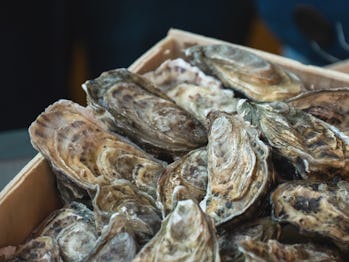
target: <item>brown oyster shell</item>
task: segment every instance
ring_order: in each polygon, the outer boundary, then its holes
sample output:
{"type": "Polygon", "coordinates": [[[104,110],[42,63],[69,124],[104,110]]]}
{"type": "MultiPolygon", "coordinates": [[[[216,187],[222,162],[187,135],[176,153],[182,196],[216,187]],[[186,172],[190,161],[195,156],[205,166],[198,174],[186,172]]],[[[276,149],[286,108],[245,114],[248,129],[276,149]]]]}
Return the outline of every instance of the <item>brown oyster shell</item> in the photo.
{"type": "MultiPolygon", "coordinates": [[[[29,129],[32,144],[38,150],[48,159],[56,172],[60,186],[80,198],[83,194],[82,189],[96,189],[96,184],[105,184],[115,179],[122,178],[128,179],[145,191],[155,196],[157,179],[163,169],[163,163],[157,160],[130,142],[119,136],[105,131],[105,126],[94,116],[90,110],[70,101],[64,100],[60,100],[49,107],[33,122],[29,129]]],[[[63,196],[70,194],[63,192],[63,196]]],[[[64,199],[68,202],[71,199],[64,199]]]]}
{"type": "Polygon", "coordinates": [[[337,183],[330,183],[311,181],[305,181],[301,180],[284,183],[278,186],[271,196],[273,211],[273,217],[278,221],[291,223],[297,226],[303,232],[320,234],[331,239],[341,248],[348,251],[349,247],[349,183],[345,181],[340,181],[337,183]]]}
{"type": "Polygon", "coordinates": [[[269,240],[265,243],[261,241],[251,239],[247,239],[239,242],[239,249],[242,253],[245,259],[242,261],[254,261],[277,262],[281,261],[285,262],[302,261],[312,261],[316,262],[335,261],[342,261],[342,260],[338,253],[328,248],[323,247],[315,245],[310,243],[304,244],[284,245],[275,240],[269,240]]]}
{"type": "Polygon", "coordinates": [[[259,135],[254,127],[250,125],[237,115],[230,115],[220,112],[215,112],[210,114],[210,126],[207,149],[208,153],[208,184],[206,196],[200,204],[203,210],[215,220],[215,224],[218,225],[239,218],[251,216],[255,208],[260,208],[259,204],[263,199],[268,191],[274,180],[274,170],[269,160],[270,154],[269,148],[259,139],[259,135]]]}
{"type": "Polygon", "coordinates": [[[244,93],[247,97],[255,101],[277,101],[284,100],[299,94],[304,89],[302,83],[298,77],[277,65],[267,61],[249,51],[228,45],[209,45],[207,46],[195,46],[186,50],[185,53],[190,62],[197,66],[205,72],[213,75],[223,82],[226,86],[244,93]]]}
{"type": "Polygon", "coordinates": [[[246,119],[248,119],[255,123],[260,129],[270,145],[274,148],[277,153],[289,160],[304,179],[313,179],[328,180],[336,176],[349,180],[349,138],[332,126],[321,120],[307,113],[297,109],[283,102],[279,102],[260,104],[243,101],[238,106],[238,112],[246,119]]]}
{"type": "Polygon", "coordinates": [[[223,89],[221,84],[218,80],[206,75],[196,67],[192,66],[180,58],[173,60],[167,60],[164,62],[154,71],[146,73],[144,76],[152,81],[155,85],[158,88],[173,100],[178,105],[190,113],[205,126],[207,126],[206,118],[209,113],[214,110],[218,110],[231,113],[236,111],[236,101],[234,98],[234,91],[227,89],[223,89]]]}
{"type": "Polygon", "coordinates": [[[183,200],[178,202],[176,207],[171,214],[168,215],[162,223],[161,228],[157,234],[142,248],[133,261],[135,262],[144,261],[216,261],[220,261],[218,243],[215,234],[215,230],[213,222],[200,208],[193,200],[183,200]]]}
{"type": "Polygon", "coordinates": [[[119,133],[123,133],[138,144],[142,145],[156,154],[178,154],[192,150],[206,143],[207,139],[205,128],[194,118],[188,113],[176,105],[171,101],[159,97],[160,93],[163,97],[167,97],[154,87],[150,81],[139,75],[132,73],[125,69],[117,69],[103,73],[99,78],[85,82],[83,86],[88,98],[89,105],[99,114],[101,114],[101,119],[106,121],[111,129],[119,133]]]}
{"type": "Polygon", "coordinates": [[[206,148],[201,148],[192,151],[176,161],[168,165],[160,177],[158,183],[158,189],[157,193],[158,199],[162,206],[163,212],[163,216],[167,215],[170,211],[174,209],[179,200],[190,199],[194,199],[199,202],[206,195],[207,179],[207,152],[206,148]]]}
{"type": "Polygon", "coordinates": [[[286,102],[291,105],[297,108],[307,112],[325,121],[326,122],[335,126],[340,130],[347,135],[349,135],[349,87],[345,87],[341,88],[336,88],[320,90],[310,91],[301,94],[295,97],[290,98],[286,102]]]}

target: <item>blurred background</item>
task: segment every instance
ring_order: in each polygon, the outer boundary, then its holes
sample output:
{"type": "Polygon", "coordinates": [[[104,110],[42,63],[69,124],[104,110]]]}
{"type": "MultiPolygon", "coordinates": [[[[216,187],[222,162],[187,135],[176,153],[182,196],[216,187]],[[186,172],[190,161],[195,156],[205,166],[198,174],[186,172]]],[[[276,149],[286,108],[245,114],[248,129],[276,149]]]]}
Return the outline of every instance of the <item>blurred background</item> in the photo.
{"type": "Polygon", "coordinates": [[[179,0],[171,2],[155,0],[140,1],[117,1],[105,0],[101,1],[79,0],[72,1],[56,0],[46,1],[3,1],[0,11],[1,41],[0,40],[1,65],[0,142],[0,189],[35,153],[30,144],[27,129],[30,124],[48,105],[61,98],[65,98],[84,104],[85,100],[81,85],[85,81],[96,77],[104,71],[120,67],[127,67],[137,58],[166,35],[169,28],[176,28],[291,57],[310,64],[324,65],[346,59],[348,55],[349,46],[346,42],[345,31],[349,34],[348,5],[345,1],[333,1],[219,0],[213,1],[195,0],[189,1],[179,0]]]}

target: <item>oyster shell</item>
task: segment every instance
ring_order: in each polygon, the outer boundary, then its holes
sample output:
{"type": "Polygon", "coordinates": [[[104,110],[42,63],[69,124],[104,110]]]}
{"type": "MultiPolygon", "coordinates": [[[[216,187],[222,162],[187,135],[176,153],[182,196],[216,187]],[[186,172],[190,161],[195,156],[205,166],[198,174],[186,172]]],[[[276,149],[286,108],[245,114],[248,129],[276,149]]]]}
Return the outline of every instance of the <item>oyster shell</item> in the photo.
{"type": "Polygon", "coordinates": [[[246,119],[248,119],[255,123],[260,129],[270,145],[281,155],[290,161],[294,166],[299,174],[305,179],[316,179],[327,180],[337,176],[345,179],[349,179],[349,138],[332,126],[313,116],[307,113],[297,109],[283,102],[279,102],[260,104],[243,101],[238,106],[237,111],[246,119]]]}
{"type": "Polygon", "coordinates": [[[247,239],[239,242],[239,249],[243,254],[245,258],[244,261],[260,261],[277,262],[282,261],[286,262],[297,261],[319,261],[323,262],[328,261],[342,261],[342,260],[338,253],[330,249],[312,244],[311,243],[305,244],[284,245],[275,240],[270,240],[266,243],[256,240],[251,239],[247,239]]]}
{"type": "Polygon", "coordinates": [[[300,228],[302,232],[315,233],[325,236],[331,239],[340,247],[345,250],[349,250],[349,183],[341,180],[337,183],[330,183],[311,181],[305,181],[301,180],[284,183],[278,186],[271,196],[273,208],[273,218],[280,222],[288,222],[293,224],[300,228]]]}
{"type": "Polygon", "coordinates": [[[160,231],[142,248],[133,261],[135,262],[144,261],[220,261],[218,243],[216,239],[214,225],[212,221],[200,208],[193,200],[184,200],[179,202],[172,213],[168,215],[162,223],[160,231]]]}
{"type": "MultiPolygon", "coordinates": [[[[72,102],[65,100],[61,100],[48,107],[32,124],[29,129],[30,136],[33,146],[43,154],[51,163],[56,173],[61,186],[74,196],[81,198],[84,194],[81,189],[96,190],[96,184],[106,184],[115,179],[123,178],[128,179],[145,191],[155,196],[156,188],[156,182],[163,169],[163,163],[154,158],[123,138],[105,131],[105,126],[93,115],[91,111],[72,102]]],[[[65,202],[70,202],[69,197],[64,197],[65,202]]],[[[63,197],[71,194],[63,191],[63,197]]]]}
{"type": "Polygon", "coordinates": [[[269,159],[270,155],[269,148],[259,139],[259,135],[254,127],[250,125],[237,115],[230,115],[220,112],[215,112],[210,114],[210,126],[207,149],[208,153],[208,184],[206,196],[200,204],[203,210],[215,220],[215,224],[219,225],[238,217],[247,217],[252,215],[255,207],[260,208],[260,203],[274,180],[274,170],[269,159]]]}
{"type": "MultiPolygon", "coordinates": [[[[109,127],[114,131],[125,134],[132,140],[159,154],[163,153],[178,154],[192,150],[206,143],[207,139],[206,132],[202,125],[188,113],[169,100],[164,99],[158,96],[161,92],[153,86],[151,82],[142,76],[132,73],[125,69],[117,69],[103,73],[99,78],[87,82],[82,86],[87,94],[89,104],[98,113],[102,115],[101,118],[109,123],[109,127]]],[[[161,97],[167,97],[165,94],[161,97]]]]}
{"type": "Polygon", "coordinates": [[[207,152],[206,148],[201,148],[192,151],[176,161],[167,166],[165,170],[159,178],[157,196],[163,207],[163,216],[167,215],[176,205],[178,200],[190,199],[194,199],[197,201],[201,201],[206,192],[207,180],[207,152]]]}
{"type": "Polygon", "coordinates": [[[234,98],[234,91],[227,89],[223,89],[221,84],[218,80],[206,75],[196,67],[192,66],[180,58],[173,60],[167,60],[164,62],[154,71],[146,73],[144,76],[152,81],[155,85],[158,88],[167,95],[178,105],[190,113],[205,126],[207,125],[206,118],[210,111],[214,110],[218,110],[231,113],[236,111],[236,101],[234,98]]]}
{"type": "Polygon", "coordinates": [[[335,126],[347,135],[349,135],[349,87],[344,87],[342,88],[336,88],[324,90],[319,90],[306,92],[299,95],[295,97],[289,99],[285,102],[297,108],[305,111],[335,126]]]}
{"type": "Polygon", "coordinates": [[[247,97],[255,101],[277,101],[284,100],[299,94],[304,89],[302,83],[298,77],[292,73],[288,72],[280,67],[265,60],[249,51],[228,45],[209,45],[207,46],[195,46],[185,50],[185,54],[192,64],[197,66],[205,72],[213,75],[223,82],[226,86],[244,93],[247,97]]]}
{"type": "Polygon", "coordinates": [[[5,261],[14,262],[24,261],[43,262],[45,261],[50,262],[60,262],[61,260],[59,253],[59,248],[57,242],[53,238],[46,236],[40,236],[42,237],[35,238],[20,246],[18,248],[13,256],[5,261]]]}

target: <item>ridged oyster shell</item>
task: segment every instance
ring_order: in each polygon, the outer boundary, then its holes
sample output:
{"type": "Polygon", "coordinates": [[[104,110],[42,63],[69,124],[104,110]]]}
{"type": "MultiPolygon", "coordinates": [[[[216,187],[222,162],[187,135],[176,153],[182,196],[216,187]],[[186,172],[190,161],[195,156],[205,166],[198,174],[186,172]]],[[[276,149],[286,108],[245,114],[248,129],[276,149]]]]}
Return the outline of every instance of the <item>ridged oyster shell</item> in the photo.
{"type": "Polygon", "coordinates": [[[285,183],[278,186],[271,196],[273,211],[273,218],[280,222],[288,222],[297,226],[302,232],[315,233],[325,236],[331,239],[340,247],[345,250],[349,251],[349,183],[341,180],[337,183],[330,183],[311,181],[306,181],[300,180],[285,183]]]}
{"type": "Polygon", "coordinates": [[[234,91],[227,89],[223,89],[220,81],[206,75],[196,67],[192,66],[180,58],[173,60],[167,60],[164,62],[154,71],[146,73],[144,76],[152,81],[155,85],[158,88],[173,100],[178,105],[190,113],[205,126],[207,126],[206,117],[213,110],[217,110],[231,113],[236,111],[236,101],[234,98],[234,91]]]}
{"type": "Polygon", "coordinates": [[[179,202],[172,213],[168,215],[162,223],[161,228],[157,234],[142,248],[133,261],[136,262],[145,261],[216,261],[220,261],[218,243],[215,234],[215,230],[213,222],[200,208],[193,200],[184,200],[179,202]]]}
{"type": "Polygon", "coordinates": [[[111,129],[117,132],[124,134],[137,143],[147,148],[156,154],[168,153],[177,154],[187,152],[200,146],[206,143],[207,138],[205,129],[199,122],[188,113],[169,100],[161,98],[166,96],[156,89],[150,81],[139,75],[132,73],[125,69],[117,69],[103,73],[99,78],[85,82],[83,86],[88,98],[89,105],[99,114],[105,114],[100,118],[106,121],[111,129]]]}
{"type": "Polygon", "coordinates": [[[255,207],[260,208],[260,203],[267,193],[274,180],[274,170],[269,159],[270,155],[269,148],[259,139],[259,135],[256,129],[250,125],[237,115],[230,115],[220,112],[215,112],[210,114],[210,125],[207,150],[208,152],[208,184],[206,196],[200,204],[203,210],[215,220],[215,224],[219,225],[238,217],[248,217],[255,207]]]}
{"type": "Polygon", "coordinates": [[[185,53],[190,62],[197,66],[205,72],[214,76],[223,82],[226,86],[244,93],[247,97],[255,101],[277,101],[284,100],[299,94],[304,89],[302,83],[298,77],[291,73],[272,63],[265,60],[249,51],[228,45],[210,45],[206,46],[195,46],[186,50],[185,53]]]}

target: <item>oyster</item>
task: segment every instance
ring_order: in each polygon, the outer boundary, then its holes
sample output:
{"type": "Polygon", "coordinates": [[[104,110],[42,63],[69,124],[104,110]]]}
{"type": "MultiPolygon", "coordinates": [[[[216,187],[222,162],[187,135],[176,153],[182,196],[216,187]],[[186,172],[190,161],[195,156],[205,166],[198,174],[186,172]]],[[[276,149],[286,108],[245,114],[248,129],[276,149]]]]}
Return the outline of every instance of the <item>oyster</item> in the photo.
{"type": "Polygon", "coordinates": [[[288,222],[293,224],[300,228],[302,232],[317,233],[333,240],[333,242],[343,249],[349,251],[349,241],[349,183],[341,180],[337,183],[329,183],[299,180],[285,183],[278,186],[276,190],[272,193],[271,198],[273,209],[273,215],[276,220],[282,222],[288,222]]]}
{"type": "Polygon", "coordinates": [[[328,248],[323,247],[315,245],[310,243],[306,244],[302,244],[286,245],[282,244],[275,240],[270,240],[266,243],[256,240],[251,239],[247,239],[239,242],[239,250],[244,254],[242,255],[246,258],[242,261],[260,261],[277,262],[282,261],[286,262],[301,261],[317,261],[321,262],[330,261],[342,261],[342,260],[338,253],[328,248]]]}
{"type": "Polygon", "coordinates": [[[197,66],[205,72],[213,75],[223,82],[226,86],[244,93],[247,97],[255,101],[277,101],[284,100],[299,94],[304,89],[301,80],[295,75],[285,70],[279,66],[265,60],[249,51],[229,45],[210,45],[206,46],[195,46],[185,50],[185,54],[192,64],[197,66]]]}
{"type": "Polygon", "coordinates": [[[245,239],[250,238],[254,240],[258,240],[266,243],[270,239],[276,239],[278,240],[281,234],[281,228],[279,224],[275,222],[269,217],[263,217],[244,224],[238,226],[232,230],[226,231],[220,234],[219,238],[220,256],[222,261],[235,261],[242,260],[243,256],[241,252],[238,249],[238,245],[240,241],[245,239]]]}
{"type": "Polygon", "coordinates": [[[156,188],[156,182],[163,169],[163,163],[154,158],[123,138],[105,131],[105,126],[93,115],[91,111],[72,102],[65,100],[61,100],[48,107],[32,124],[29,129],[30,136],[33,146],[43,154],[51,163],[57,175],[61,188],[66,189],[70,193],[65,193],[62,189],[65,202],[70,202],[70,197],[64,197],[68,195],[72,195],[78,198],[82,198],[83,194],[82,189],[91,190],[95,190],[97,184],[107,184],[115,179],[124,178],[131,181],[142,189],[155,196],[156,188]]]}
{"type": "Polygon", "coordinates": [[[270,155],[269,148],[260,140],[256,129],[250,125],[237,115],[230,115],[220,112],[214,112],[209,115],[210,119],[210,126],[207,149],[208,153],[208,184],[206,196],[200,204],[203,210],[215,220],[217,226],[240,216],[245,218],[252,215],[255,207],[260,208],[260,203],[274,180],[274,171],[269,160],[270,155]]]}
{"type": "MultiPolygon", "coordinates": [[[[180,154],[196,148],[206,143],[207,138],[205,129],[201,124],[188,113],[176,105],[171,101],[162,98],[156,95],[162,94],[159,90],[155,88],[151,82],[142,76],[132,73],[125,69],[116,69],[116,70],[105,72],[98,78],[86,82],[83,87],[87,95],[89,104],[97,113],[101,115],[101,119],[106,121],[111,129],[117,132],[127,135],[130,139],[154,152],[158,154],[166,153],[173,154],[180,154]]],[[[167,97],[165,94],[161,97],[167,97]]]]}
{"type": "Polygon", "coordinates": [[[200,208],[193,200],[184,200],[179,202],[172,213],[168,215],[162,223],[160,231],[142,248],[133,261],[135,262],[144,261],[220,261],[218,243],[216,239],[214,225],[212,221],[200,208]]]}
{"type": "Polygon", "coordinates": [[[53,261],[60,262],[61,260],[58,245],[56,241],[50,237],[46,236],[42,236],[31,240],[24,244],[18,247],[14,255],[5,261],[13,262],[26,261],[33,261],[33,262],[37,261],[44,262],[44,261],[51,262],[55,262],[53,261]]]}
{"type": "Polygon", "coordinates": [[[163,63],[154,71],[146,73],[144,76],[152,81],[155,85],[158,88],[172,99],[178,105],[190,113],[205,126],[207,125],[206,118],[210,111],[214,110],[218,110],[231,113],[236,111],[236,101],[234,98],[234,91],[227,89],[223,89],[219,81],[209,76],[207,76],[200,70],[196,67],[193,67],[182,59],[179,58],[174,60],[167,60],[163,63]]]}
{"type": "Polygon", "coordinates": [[[201,201],[206,192],[207,180],[207,153],[206,148],[201,148],[192,151],[176,161],[167,166],[165,170],[160,177],[158,184],[158,189],[157,194],[159,202],[160,201],[163,208],[163,212],[164,216],[173,210],[178,200],[190,199],[194,199],[197,201],[201,201]]]}
{"type": "Polygon", "coordinates": [[[349,135],[349,90],[348,86],[343,88],[336,88],[324,90],[319,90],[306,92],[299,95],[295,97],[289,99],[285,102],[299,109],[301,109],[335,126],[347,135],[349,135]]]}
{"type": "Polygon", "coordinates": [[[327,180],[337,176],[347,180],[349,176],[349,138],[332,126],[309,114],[282,102],[265,103],[265,104],[250,103],[243,101],[238,105],[237,110],[245,119],[252,120],[260,129],[270,145],[276,149],[277,153],[289,160],[294,166],[299,174],[305,179],[316,179],[327,180]]]}

